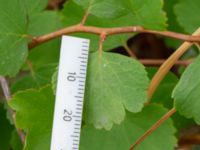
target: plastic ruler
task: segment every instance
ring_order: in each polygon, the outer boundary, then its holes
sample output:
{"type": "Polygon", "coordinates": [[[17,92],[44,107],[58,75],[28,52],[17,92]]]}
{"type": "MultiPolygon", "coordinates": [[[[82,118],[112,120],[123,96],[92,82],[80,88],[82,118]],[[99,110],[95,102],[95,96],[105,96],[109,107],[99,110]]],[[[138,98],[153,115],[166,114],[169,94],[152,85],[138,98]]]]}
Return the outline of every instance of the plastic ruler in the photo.
{"type": "Polygon", "coordinates": [[[68,36],[63,36],[62,38],[61,47],[59,67],[58,74],[57,88],[56,95],[56,99],[54,113],[53,128],[52,132],[51,145],[51,150],[78,150],[79,148],[82,117],[83,104],[85,87],[87,67],[89,48],[89,40],[87,39],[68,36]]]}

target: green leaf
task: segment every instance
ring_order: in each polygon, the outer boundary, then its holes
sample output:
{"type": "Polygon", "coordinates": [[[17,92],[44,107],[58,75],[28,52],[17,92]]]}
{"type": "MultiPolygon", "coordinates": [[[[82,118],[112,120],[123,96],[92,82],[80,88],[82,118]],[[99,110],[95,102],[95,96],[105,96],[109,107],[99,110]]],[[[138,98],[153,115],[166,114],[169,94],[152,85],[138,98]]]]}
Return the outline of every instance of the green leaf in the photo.
{"type": "Polygon", "coordinates": [[[9,122],[6,117],[6,110],[5,112],[4,107],[2,103],[0,101],[0,150],[8,150],[10,147],[10,142],[9,144],[11,136],[11,135],[13,128],[9,122]]]}
{"type": "MultiPolygon", "coordinates": [[[[85,9],[89,8],[89,12],[94,15],[98,17],[103,17],[104,21],[106,17],[113,17],[113,14],[117,15],[118,17],[121,16],[123,17],[126,16],[126,22],[121,22],[125,25],[140,25],[149,28],[155,29],[162,30],[166,28],[166,20],[167,20],[164,12],[162,9],[163,5],[163,1],[161,0],[142,0],[144,1],[138,0],[127,0],[125,1],[113,0],[73,0],[77,3],[83,6],[84,6],[85,9]]],[[[114,20],[109,20],[112,21],[114,20]]]]}
{"type": "Polygon", "coordinates": [[[87,9],[85,10],[89,12],[88,13],[98,17],[105,18],[114,18],[119,17],[125,14],[126,13],[126,9],[123,6],[122,2],[118,0],[74,0],[77,4],[82,5],[84,9],[87,9]]]}
{"type": "Polygon", "coordinates": [[[166,23],[167,19],[165,14],[163,10],[162,11],[163,4],[163,0],[142,0],[144,1],[138,0],[127,0],[123,2],[129,14],[127,17],[128,18],[126,23],[129,25],[139,25],[144,27],[147,28],[158,30],[164,30],[166,27],[166,23]]]}
{"type": "Polygon", "coordinates": [[[80,6],[73,2],[73,0],[70,0],[66,2],[63,7],[64,7],[61,11],[61,18],[63,22],[63,25],[68,26],[74,25],[80,23],[85,13],[85,10],[80,6]],[[72,11],[73,9],[73,13],[71,13],[72,11]]]}
{"type": "MultiPolygon", "coordinates": [[[[167,112],[167,110],[160,106],[153,104],[155,105],[146,106],[142,112],[135,114],[127,112],[127,115],[125,119],[122,124],[118,125],[116,125],[109,131],[102,130],[98,130],[94,128],[91,126],[86,125],[82,130],[81,135],[80,150],[128,150],[133,143],[153,125],[163,114],[167,112]]],[[[134,149],[137,150],[174,150],[174,148],[176,144],[176,140],[174,136],[175,130],[174,126],[173,128],[172,119],[168,120],[157,129],[149,136],[139,145],[134,149]]]]}
{"type": "Polygon", "coordinates": [[[22,150],[23,148],[23,146],[18,134],[17,134],[16,130],[13,130],[12,135],[10,142],[11,146],[13,150],[22,150]]]}
{"type": "Polygon", "coordinates": [[[200,109],[200,103],[199,99],[200,95],[200,77],[199,79],[200,73],[199,69],[200,63],[200,55],[184,72],[181,77],[181,78],[178,83],[173,92],[172,96],[175,100],[175,102],[174,104],[177,110],[183,115],[188,118],[194,118],[195,121],[199,124],[200,124],[200,112],[199,107],[200,109]]]}
{"type": "Polygon", "coordinates": [[[35,14],[34,13],[31,17],[30,15],[30,23],[28,31],[32,36],[38,36],[43,35],[56,30],[61,27],[61,24],[59,16],[57,12],[49,11],[43,11],[43,12],[35,14]],[[50,24],[52,25],[49,25],[50,24]]]}
{"type": "Polygon", "coordinates": [[[182,0],[176,5],[175,6],[175,13],[177,17],[177,19],[179,23],[184,29],[186,32],[191,33],[192,33],[199,28],[200,24],[199,19],[200,21],[200,16],[194,14],[200,14],[200,8],[199,10],[200,2],[199,0],[193,0],[192,2],[189,0],[182,0]]]}
{"type": "MultiPolygon", "coordinates": [[[[35,69],[39,68],[44,65],[46,64],[53,63],[58,63],[60,44],[60,39],[55,39],[43,44],[36,47],[29,53],[29,57],[28,58],[29,60],[32,64],[35,69]]],[[[46,34],[57,30],[61,27],[61,23],[57,12],[45,11],[44,12],[32,15],[30,18],[29,34],[33,36],[38,36],[46,34]]]]}
{"type": "Polygon", "coordinates": [[[35,14],[44,9],[47,4],[48,0],[35,0],[37,1],[29,0],[24,1],[20,0],[0,0],[1,5],[0,6],[0,58],[1,62],[0,63],[0,73],[1,75],[5,75],[14,76],[20,69],[26,58],[28,54],[28,49],[27,45],[29,40],[27,39],[31,36],[28,35],[28,30],[29,26],[32,22],[31,18],[32,18],[33,14],[35,14]]]}
{"type": "Polygon", "coordinates": [[[21,77],[14,82],[11,87],[11,91],[12,93],[16,93],[18,91],[27,90],[25,89],[36,88],[34,89],[42,88],[40,87],[51,83],[51,79],[54,72],[55,72],[56,64],[48,64],[50,65],[45,65],[40,67],[35,70],[31,70],[33,71],[31,75],[31,73],[21,77]]]}
{"type": "Polygon", "coordinates": [[[89,61],[86,90],[85,101],[84,118],[87,123],[93,123],[96,128],[104,128],[108,130],[111,129],[114,123],[119,124],[124,120],[125,114],[125,109],[126,109],[132,112],[139,112],[142,108],[147,99],[147,95],[146,91],[148,86],[148,80],[146,72],[143,66],[138,62],[134,59],[117,54],[112,53],[108,53],[102,52],[101,57],[98,52],[94,52],[96,53],[91,53],[89,61]]]}
{"type": "Polygon", "coordinates": [[[26,139],[26,143],[24,149],[25,150],[38,150],[40,149],[45,150],[49,150],[50,148],[50,140],[51,134],[52,124],[54,105],[54,99],[53,92],[51,86],[46,86],[48,87],[43,88],[40,90],[27,90],[23,92],[20,92],[13,96],[13,97],[9,104],[15,111],[16,109],[16,123],[17,127],[22,129],[27,132],[25,133],[27,134],[26,139]]]}
{"type": "Polygon", "coordinates": [[[24,6],[24,10],[25,9],[27,14],[31,14],[31,15],[35,13],[39,13],[37,12],[41,11],[46,8],[47,4],[48,4],[48,0],[20,0],[22,4],[23,2],[24,6]]]}
{"type": "Polygon", "coordinates": [[[0,75],[8,75],[12,76],[16,74],[20,68],[24,61],[27,56],[28,50],[26,43],[27,45],[26,33],[27,27],[27,23],[26,14],[24,13],[24,9],[22,9],[22,4],[17,0],[0,0],[1,5],[0,6],[0,61],[0,75]]]}
{"type": "Polygon", "coordinates": [[[182,32],[182,29],[179,25],[177,21],[177,19],[174,11],[174,7],[178,2],[180,0],[165,0],[164,3],[164,9],[165,9],[168,20],[167,21],[168,25],[168,29],[171,31],[180,32],[182,32]]]}

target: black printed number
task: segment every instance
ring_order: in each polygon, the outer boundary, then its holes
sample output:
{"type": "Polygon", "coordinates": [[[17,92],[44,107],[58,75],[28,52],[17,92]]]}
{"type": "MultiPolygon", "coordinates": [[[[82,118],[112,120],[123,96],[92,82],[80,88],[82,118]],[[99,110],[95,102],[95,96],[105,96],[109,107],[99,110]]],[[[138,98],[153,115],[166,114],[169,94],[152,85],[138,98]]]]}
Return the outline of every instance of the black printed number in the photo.
{"type": "Polygon", "coordinates": [[[64,121],[68,122],[72,121],[72,111],[67,111],[69,110],[64,109],[64,113],[62,114],[64,114],[63,119],[64,121]]]}
{"type": "Polygon", "coordinates": [[[75,72],[73,73],[68,73],[67,80],[71,82],[76,81],[76,76],[75,78],[76,74],[75,72]]]}

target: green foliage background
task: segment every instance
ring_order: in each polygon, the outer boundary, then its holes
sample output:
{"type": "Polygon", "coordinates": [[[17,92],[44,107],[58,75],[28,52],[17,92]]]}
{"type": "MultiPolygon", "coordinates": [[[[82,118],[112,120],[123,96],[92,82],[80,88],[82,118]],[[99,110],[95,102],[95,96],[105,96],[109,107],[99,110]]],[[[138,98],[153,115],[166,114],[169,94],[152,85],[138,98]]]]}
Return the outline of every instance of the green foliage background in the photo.
{"type": "MultiPolygon", "coordinates": [[[[59,58],[60,38],[54,39],[36,47],[29,52],[28,45],[33,37],[40,36],[59,29],[80,23],[87,10],[89,15],[84,25],[100,27],[118,27],[139,25],[149,29],[162,31],[167,30],[191,34],[200,26],[200,1],[198,0],[129,0],[67,0],[61,10],[46,10],[48,0],[0,0],[0,75],[9,78],[12,96],[9,107],[16,111],[16,126],[21,129],[26,133],[26,144],[22,145],[13,125],[9,121],[7,111],[8,106],[3,102],[3,97],[0,103],[0,150],[50,150],[50,144],[55,94],[57,68],[59,58]]],[[[81,150],[125,150],[165,113],[174,106],[178,110],[177,114],[162,125],[140,145],[135,150],[173,150],[177,143],[177,134],[182,129],[194,123],[194,122],[185,118],[193,118],[198,125],[200,122],[200,104],[199,100],[200,94],[200,69],[199,71],[200,61],[199,57],[185,70],[180,80],[173,73],[169,73],[159,87],[154,96],[150,105],[146,106],[144,105],[147,101],[147,90],[150,80],[158,68],[148,68],[144,66],[137,60],[118,54],[111,52],[113,48],[126,45],[128,39],[135,36],[137,34],[124,34],[111,36],[104,42],[102,58],[99,60],[98,54],[99,36],[86,33],[77,33],[69,35],[91,39],[84,109],[84,113],[80,147],[81,150]]],[[[169,47],[176,49],[181,42],[166,38],[164,40],[169,47]]]]}

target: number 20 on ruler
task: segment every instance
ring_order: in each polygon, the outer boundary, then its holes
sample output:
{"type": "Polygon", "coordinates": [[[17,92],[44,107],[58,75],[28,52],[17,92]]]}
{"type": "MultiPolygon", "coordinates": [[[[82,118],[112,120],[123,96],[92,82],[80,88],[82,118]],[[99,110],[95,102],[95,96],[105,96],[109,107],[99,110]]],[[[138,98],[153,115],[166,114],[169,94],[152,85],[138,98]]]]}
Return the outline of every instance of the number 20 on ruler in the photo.
{"type": "Polygon", "coordinates": [[[52,132],[51,145],[51,150],[77,150],[79,149],[82,114],[85,85],[87,66],[88,55],[89,45],[89,40],[87,39],[78,38],[67,36],[63,36],[62,39],[60,59],[58,75],[56,98],[54,114],[53,128],[52,132]]]}

